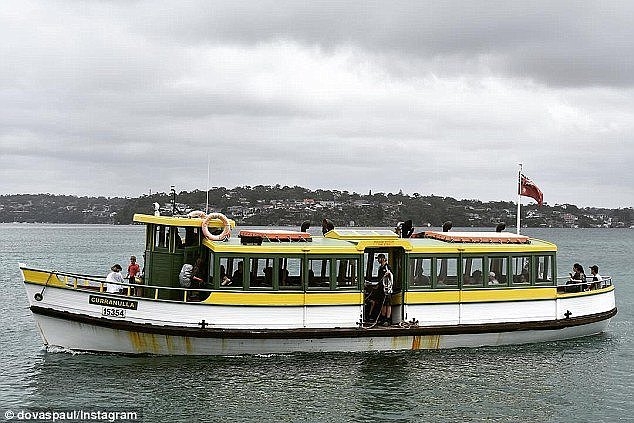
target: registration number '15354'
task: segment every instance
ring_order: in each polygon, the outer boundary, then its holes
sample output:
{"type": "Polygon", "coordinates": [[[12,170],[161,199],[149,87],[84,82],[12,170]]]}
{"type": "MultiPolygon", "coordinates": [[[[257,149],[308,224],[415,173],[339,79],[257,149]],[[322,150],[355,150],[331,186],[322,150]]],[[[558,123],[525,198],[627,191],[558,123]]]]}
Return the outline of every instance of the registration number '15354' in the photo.
{"type": "Polygon", "coordinates": [[[102,310],[102,316],[120,318],[125,318],[125,314],[126,310],[125,309],[111,308],[107,307],[103,307],[102,310]]]}

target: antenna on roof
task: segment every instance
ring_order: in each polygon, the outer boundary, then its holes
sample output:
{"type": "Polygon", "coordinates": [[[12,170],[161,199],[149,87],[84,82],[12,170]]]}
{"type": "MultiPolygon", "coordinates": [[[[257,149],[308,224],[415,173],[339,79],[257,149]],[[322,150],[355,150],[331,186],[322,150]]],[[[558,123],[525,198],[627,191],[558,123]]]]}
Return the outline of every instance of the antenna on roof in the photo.
{"type": "Polygon", "coordinates": [[[210,176],[210,164],[209,153],[207,153],[207,179],[206,196],[206,200],[205,213],[208,214],[209,212],[209,196],[210,176]]]}
{"type": "Polygon", "coordinates": [[[175,185],[171,185],[172,203],[172,215],[173,217],[176,213],[176,196],[175,185]]]}

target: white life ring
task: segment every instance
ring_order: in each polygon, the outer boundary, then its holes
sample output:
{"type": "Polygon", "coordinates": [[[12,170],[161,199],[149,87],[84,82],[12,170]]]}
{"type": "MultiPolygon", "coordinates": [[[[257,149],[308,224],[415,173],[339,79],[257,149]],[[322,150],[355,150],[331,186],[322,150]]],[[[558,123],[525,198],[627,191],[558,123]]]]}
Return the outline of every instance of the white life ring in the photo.
{"type": "Polygon", "coordinates": [[[204,236],[208,239],[212,241],[223,241],[230,238],[231,232],[231,227],[227,217],[220,213],[210,213],[209,215],[205,216],[202,225],[202,231],[204,236]],[[208,224],[211,219],[218,219],[222,221],[224,227],[222,233],[218,235],[212,235],[209,231],[208,224]]]}
{"type": "Polygon", "coordinates": [[[206,216],[206,215],[203,211],[197,210],[191,212],[186,215],[190,218],[200,218],[204,219],[206,216]]]}

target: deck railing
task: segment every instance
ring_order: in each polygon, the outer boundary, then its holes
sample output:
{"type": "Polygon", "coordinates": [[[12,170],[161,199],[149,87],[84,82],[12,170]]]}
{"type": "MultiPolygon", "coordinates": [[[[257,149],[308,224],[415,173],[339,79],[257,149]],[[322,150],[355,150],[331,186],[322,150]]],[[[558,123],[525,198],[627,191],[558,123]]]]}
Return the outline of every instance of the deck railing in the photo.
{"type": "Polygon", "coordinates": [[[557,288],[558,292],[566,293],[587,291],[596,290],[612,286],[612,276],[603,276],[601,280],[597,281],[594,281],[589,278],[585,281],[570,279],[569,275],[568,277],[557,277],[557,288]]]}
{"type": "Polygon", "coordinates": [[[175,301],[190,302],[198,302],[206,299],[213,290],[202,288],[194,288],[172,287],[138,284],[123,283],[106,281],[105,276],[85,275],[53,271],[50,275],[55,275],[59,281],[74,289],[85,289],[97,291],[102,293],[107,292],[107,285],[116,285],[120,287],[118,292],[110,292],[110,294],[123,295],[128,297],[149,298],[157,300],[160,298],[159,292],[165,292],[174,293],[175,301]]]}

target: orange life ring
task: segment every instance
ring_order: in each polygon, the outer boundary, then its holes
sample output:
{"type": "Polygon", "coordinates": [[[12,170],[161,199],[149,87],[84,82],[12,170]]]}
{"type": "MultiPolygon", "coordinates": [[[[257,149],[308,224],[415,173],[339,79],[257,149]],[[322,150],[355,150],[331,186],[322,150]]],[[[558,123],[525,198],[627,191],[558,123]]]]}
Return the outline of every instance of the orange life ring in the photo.
{"type": "Polygon", "coordinates": [[[205,216],[202,225],[202,231],[204,236],[208,239],[212,241],[223,241],[230,238],[231,234],[231,227],[227,217],[220,213],[210,213],[209,215],[205,216]],[[208,224],[211,219],[218,219],[222,221],[224,227],[222,233],[218,235],[212,235],[209,231],[208,224]]]}

